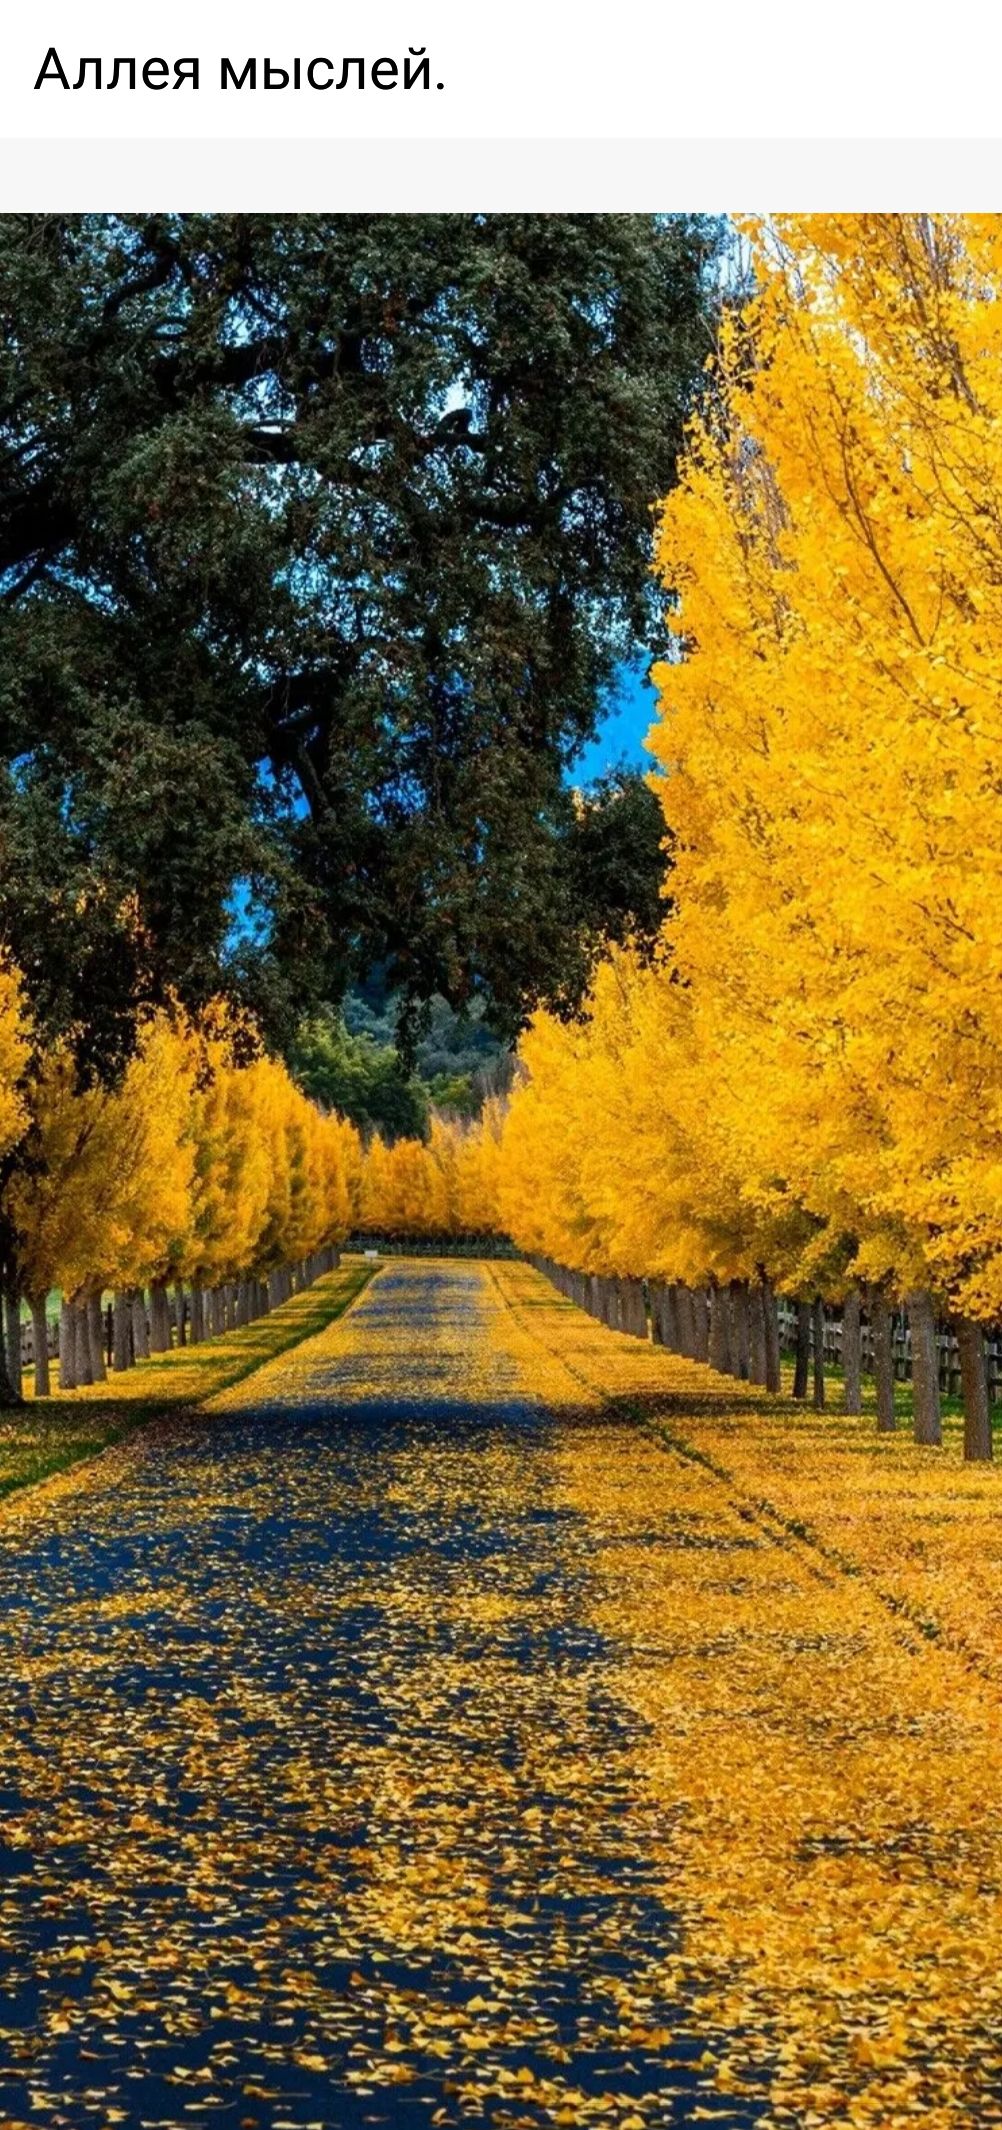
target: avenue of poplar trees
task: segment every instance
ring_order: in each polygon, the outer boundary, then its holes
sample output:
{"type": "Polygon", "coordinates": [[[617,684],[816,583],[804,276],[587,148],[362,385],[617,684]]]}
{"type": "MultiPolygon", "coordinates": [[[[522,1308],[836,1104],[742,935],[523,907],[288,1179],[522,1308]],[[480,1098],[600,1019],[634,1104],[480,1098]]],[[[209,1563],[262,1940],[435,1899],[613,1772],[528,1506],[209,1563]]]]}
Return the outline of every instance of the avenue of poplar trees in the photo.
{"type": "Polygon", "coordinates": [[[574,1270],[648,1276],[669,1286],[668,1336],[726,1359],[734,1344],[765,1373],[772,1291],[842,1306],[847,1330],[847,1403],[857,1404],[859,1306],[872,1318],[882,1423],[892,1423],[888,1307],[906,1303],[911,1322],[917,1435],[939,1439],[934,1323],[951,1317],[959,1340],[969,1457],[991,1454],[982,1329],[1002,1315],[1002,823],[999,775],[1002,741],[1002,219],[994,216],[785,217],[749,227],[755,294],[723,328],[705,413],[691,427],[681,481],[660,515],[656,561],[671,602],[676,651],[658,670],[657,784],[674,850],[671,911],[654,958],[614,950],[597,972],[584,1019],[568,1026],[541,1015],[522,1046],[526,1075],[506,1128],[506,1208],[517,1240],[574,1270]]]}
{"type": "MultiPolygon", "coordinates": [[[[862,1327],[868,1326],[881,1426],[893,1425],[892,1311],[908,1311],[917,1438],[940,1439],[935,1328],[949,1321],[958,1341],[968,1457],[991,1454],[984,1332],[1002,1317],[1002,989],[1000,767],[1002,751],[1002,217],[789,216],[746,226],[751,293],[726,311],[673,487],[657,518],[656,560],[670,631],[651,742],[672,870],[660,937],[608,944],[578,1011],[539,1009],[523,1034],[513,1095],[470,1128],[435,1122],[429,1142],[362,1143],[343,1122],[319,1116],[266,1056],[245,1054],[231,1027],[165,1008],[150,1014],[126,1076],[106,1090],[77,1081],[56,1044],[24,1093],[30,1009],[13,962],[3,971],[0,1133],[9,1150],[22,1145],[29,1098],[44,1160],[9,1159],[4,1204],[19,1248],[17,1289],[33,1301],[58,1284],[81,1315],[102,1290],[261,1283],[280,1263],[304,1261],[359,1224],[373,1233],[506,1232],[588,1305],[639,1331],[650,1303],[656,1337],[767,1385],[778,1380],[777,1297],[788,1297],[798,1318],[798,1389],[828,1312],[841,1317],[846,1407],[859,1409],[862,1327]],[[87,1149],[116,1102],[142,1107],[158,1070],[173,1091],[149,1104],[148,1161],[86,1170],[87,1149]],[[198,1050],[216,1043],[224,1069],[204,1071],[198,1050]]],[[[143,1139],[108,1122],[117,1147],[143,1139]]]]}
{"type": "Polygon", "coordinates": [[[935,1326],[949,1320],[959,1345],[968,1457],[991,1454],[984,1332],[1002,1316],[1002,691],[1002,219],[994,216],[785,217],[748,226],[755,291],[724,323],[701,418],[691,424],[680,482],[659,517],[656,560],[669,601],[675,651],[658,669],[657,786],[673,851],[671,902],[655,953],[613,947],[600,964],[580,1018],[538,1014],[520,1046],[522,1072],[503,1127],[495,1218],[524,1249],[553,1263],[581,1301],[638,1318],[637,1280],[650,1281],[658,1337],[737,1373],[772,1383],[778,1370],[777,1293],[798,1303],[799,1389],[804,1388],[812,1318],[819,1350],[824,1307],[842,1316],[847,1407],[859,1409],[860,1319],[869,1320],[881,1426],[893,1425],[892,1309],[908,1309],[917,1438],[940,1439],[935,1326]]]}
{"type": "Polygon", "coordinates": [[[81,1084],[69,1041],[52,1046],[41,1061],[32,1058],[32,1034],[22,980],[8,961],[0,971],[0,1154],[3,1158],[2,1213],[17,1242],[16,1267],[6,1296],[4,1338],[8,1398],[21,1393],[21,1301],[31,1308],[36,1395],[51,1389],[47,1323],[53,1289],[59,1296],[59,1385],[64,1391],[105,1377],[105,1296],[112,1296],[112,1364],[119,1370],[172,1345],[175,1325],[193,1342],[251,1320],[330,1267],[349,1224],[360,1143],[354,1128],[307,1101],[282,1065],[261,1052],[250,1026],[221,1003],[194,1020],[175,1005],[144,1018],[128,1065],[119,1082],[81,1084]]]}
{"type": "Polygon", "coordinates": [[[63,1386],[98,1371],[100,1298],[114,1292],[117,1355],[166,1337],[165,1293],[181,1280],[198,1337],[204,1313],[245,1311],[339,1232],[357,1143],[301,1100],[274,1057],[294,1058],[297,1028],[370,977],[398,1001],[405,1049],[430,999],[488,1010],[496,1030],[512,1035],[532,1002],[580,998],[599,938],[657,931],[657,803],[637,777],[612,777],[579,809],[567,773],[624,665],[659,633],[649,554],[652,499],[670,488],[718,308],[719,221],[690,215],[296,215],[292,214],[13,214],[0,223],[0,928],[5,1056],[0,1056],[0,1259],[10,1396],[17,1389],[20,1309],[31,1304],[44,1380],[43,1295],[61,1294],[63,1386]]]}

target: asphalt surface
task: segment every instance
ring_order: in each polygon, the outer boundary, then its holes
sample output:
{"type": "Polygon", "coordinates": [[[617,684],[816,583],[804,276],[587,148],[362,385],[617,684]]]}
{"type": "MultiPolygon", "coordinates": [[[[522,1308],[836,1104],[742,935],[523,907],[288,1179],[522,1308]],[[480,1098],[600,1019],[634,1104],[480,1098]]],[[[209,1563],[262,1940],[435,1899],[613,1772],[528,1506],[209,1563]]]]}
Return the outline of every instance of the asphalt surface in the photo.
{"type": "Polygon", "coordinates": [[[697,2106],[728,2126],[753,2122],[762,2104],[715,2093],[696,2014],[682,2014],[671,1976],[680,1936],[671,1896],[671,1818],[637,1783],[635,1724],[615,1686],[623,1655],[589,1625],[590,1519],[562,1504],[553,1473],[575,1437],[607,1424],[614,1459],[623,1430],[590,1412],[552,1411],[482,1266],[402,1263],[386,1266],[347,1317],[246,1384],[228,1409],[155,1432],[115,1467],[0,1536],[0,1697],[5,1745],[0,1781],[0,2122],[72,2126],[240,2125],[240,2130],[353,2130],[362,2124],[687,2124],[697,2106]]]}

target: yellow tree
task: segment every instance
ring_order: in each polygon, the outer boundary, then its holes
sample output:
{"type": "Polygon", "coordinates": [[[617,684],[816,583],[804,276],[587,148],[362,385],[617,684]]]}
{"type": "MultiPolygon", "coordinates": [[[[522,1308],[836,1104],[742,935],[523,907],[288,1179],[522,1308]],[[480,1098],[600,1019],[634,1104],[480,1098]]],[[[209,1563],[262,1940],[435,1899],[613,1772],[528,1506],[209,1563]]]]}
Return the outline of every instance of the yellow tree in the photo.
{"type": "Polygon", "coordinates": [[[452,1168],[452,1187],[455,1225],[461,1232],[475,1234],[503,1234],[500,1195],[505,1105],[495,1096],[487,1099],[478,1117],[469,1123],[454,1122],[449,1125],[453,1143],[452,1168]]]}
{"type": "Polygon", "coordinates": [[[102,1376],[101,1296],[105,1285],[145,1283],[186,1224],[193,1159],[186,1129],[190,1094],[184,1034],[167,1012],[151,1015],[140,1029],[137,1049],[118,1086],[80,1085],[70,1043],[54,1044],[31,1078],[30,1156],[12,1176],[8,1194],[10,1219],[18,1239],[19,1287],[31,1306],[36,1352],[36,1395],[48,1389],[44,1302],[51,1287],[61,1289],[61,1387],[102,1376]]]}
{"type": "Polygon", "coordinates": [[[680,658],[660,671],[661,715],[652,743],[663,764],[662,800],[677,843],[675,954],[685,981],[716,998],[738,1045],[747,1033],[769,1107],[748,1151],[753,1195],[781,1188],[840,1242],[849,1230],[855,1271],[914,1303],[928,1324],[934,1289],[957,1307],[967,1381],[970,1454],[990,1448],[977,1323],[1002,1307],[1000,951],[996,921],[1002,863],[997,800],[1002,439],[1002,227],[996,217],[790,217],[751,230],[759,289],[747,315],[723,336],[715,415],[693,431],[686,478],[664,512],[658,560],[668,583],[681,595],[680,658]]]}
{"type": "Polygon", "coordinates": [[[22,977],[9,957],[0,951],[0,1176],[4,1178],[2,1235],[5,1336],[0,1342],[0,1402],[8,1402],[20,1391],[20,1281],[16,1230],[10,1218],[9,1185],[18,1167],[18,1153],[23,1144],[29,1119],[26,1097],[26,1076],[30,1060],[32,1031],[22,977]]]}
{"type": "MultiPolygon", "coordinates": [[[[448,1177],[441,1159],[422,1139],[403,1139],[388,1145],[376,1134],[366,1149],[358,1218],[362,1226],[370,1232],[382,1231],[386,1235],[430,1235],[446,1233],[450,1224],[448,1177]]],[[[440,1134],[438,1152],[440,1157],[443,1149],[440,1134]]]]}

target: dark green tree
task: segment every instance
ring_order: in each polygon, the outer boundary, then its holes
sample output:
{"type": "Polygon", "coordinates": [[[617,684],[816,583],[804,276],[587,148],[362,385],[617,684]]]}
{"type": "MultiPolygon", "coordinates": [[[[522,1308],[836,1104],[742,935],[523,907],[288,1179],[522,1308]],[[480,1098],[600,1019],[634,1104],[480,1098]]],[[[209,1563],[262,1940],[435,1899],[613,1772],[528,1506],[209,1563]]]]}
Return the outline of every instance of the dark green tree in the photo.
{"type": "Polygon", "coordinates": [[[567,995],[596,916],[593,895],[568,908],[566,847],[580,837],[565,779],[619,661],[657,643],[656,595],[649,568],[651,505],[673,482],[683,423],[709,343],[716,226],[692,216],[290,216],[6,217],[0,228],[0,928],[26,965],[44,1018],[87,1020],[96,1065],[118,1055],[138,998],[173,987],[196,1000],[226,977],[286,1031],[304,1000],[337,996],[376,960],[406,1003],[439,994],[459,1008],[479,996],[509,1030],[535,997],[567,995]]]}
{"type": "Polygon", "coordinates": [[[606,940],[632,938],[639,946],[653,942],[666,916],[665,885],[672,864],[661,806],[642,773],[622,765],[610,770],[574,797],[574,819],[561,845],[561,889],[568,912],[568,944],[562,976],[552,987],[553,1004],[572,1009],[578,1004],[597,956],[606,940]]]}
{"type": "Polygon", "coordinates": [[[329,1008],[303,1021],[287,1051],[290,1069],[306,1093],[326,1108],[336,1110],[365,1131],[375,1127],[387,1139],[424,1136],[428,1123],[428,1099],[422,1081],[408,1070],[394,1046],[377,1044],[371,1036],[351,1034],[335,1011],[329,1008]]]}

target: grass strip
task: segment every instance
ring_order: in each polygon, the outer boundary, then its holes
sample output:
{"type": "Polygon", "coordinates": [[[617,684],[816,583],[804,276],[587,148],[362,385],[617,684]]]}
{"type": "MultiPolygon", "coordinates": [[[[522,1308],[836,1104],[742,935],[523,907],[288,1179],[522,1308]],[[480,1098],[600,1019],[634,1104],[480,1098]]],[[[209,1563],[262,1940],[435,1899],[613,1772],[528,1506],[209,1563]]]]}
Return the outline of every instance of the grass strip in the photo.
{"type": "Polygon", "coordinates": [[[376,1266],[351,1260],[263,1318],[208,1341],[156,1355],[119,1375],[110,1372],[106,1382],[37,1400],[33,1397],[0,1419],[0,1500],[53,1476],[120,1443],[157,1418],[201,1405],[205,1400],[237,1384],[286,1351],[317,1334],[342,1315],[373,1276],[376,1266]]]}

